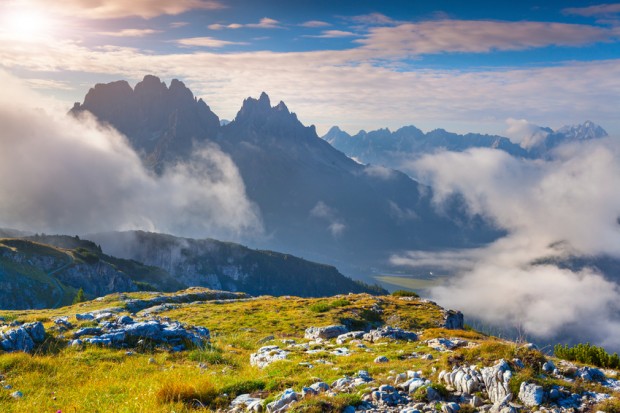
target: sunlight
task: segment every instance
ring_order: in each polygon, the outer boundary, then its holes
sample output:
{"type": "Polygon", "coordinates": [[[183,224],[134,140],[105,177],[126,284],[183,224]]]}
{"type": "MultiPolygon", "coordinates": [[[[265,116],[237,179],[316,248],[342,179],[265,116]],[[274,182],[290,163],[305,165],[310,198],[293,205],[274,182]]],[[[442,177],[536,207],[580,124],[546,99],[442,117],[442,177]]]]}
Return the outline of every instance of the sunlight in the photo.
{"type": "Polygon", "coordinates": [[[6,14],[3,20],[3,32],[7,35],[17,40],[28,41],[40,40],[50,35],[52,30],[52,21],[44,14],[31,9],[17,9],[6,14]]]}

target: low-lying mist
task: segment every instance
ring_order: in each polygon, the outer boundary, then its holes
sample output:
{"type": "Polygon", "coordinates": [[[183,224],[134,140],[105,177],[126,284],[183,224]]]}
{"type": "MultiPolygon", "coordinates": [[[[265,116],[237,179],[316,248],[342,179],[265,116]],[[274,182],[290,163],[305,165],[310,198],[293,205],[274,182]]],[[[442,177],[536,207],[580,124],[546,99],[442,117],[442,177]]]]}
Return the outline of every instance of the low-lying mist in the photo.
{"type": "Polygon", "coordinates": [[[260,214],[257,207],[247,198],[243,181],[233,161],[215,146],[199,147],[190,162],[178,164],[169,168],[159,177],[144,168],[139,158],[121,135],[113,129],[102,126],[90,115],[76,119],[66,114],[66,110],[23,88],[15,78],[0,72],[0,80],[5,87],[0,97],[0,199],[0,226],[41,232],[73,234],[117,230],[137,229],[173,233],[178,235],[238,239],[241,235],[260,234],[262,230],[260,214]]]}
{"type": "Polygon", "coordinates": [[[446,152],[428,156],[408,164],[408,170],[412,175],[434,187],[436,207],[442,209],[442,202],[451,194],[458,192],[464,195],[471,213],[481,213],[510,234],[486,247],[469,250],[434,253],[415,251],[392,257],[392,262],[398,265],[421,266],[437,265],[456,273],[447,285],[432,289],[431,294],[440,304],[459,309],[469,315],[495,325],[512,327],[534,338],[573,341],[590,341],[614,350],[620,350],[620,274],[602,274],[591,268],[572,271],[554,264],[570,256],[607,256],[620,258],[620,190],[620,143],[617,139],[608,138],[561,146],[549,161],[517,159],[499,150],[487,149],[473,149],[462,153],[446,152]]]}

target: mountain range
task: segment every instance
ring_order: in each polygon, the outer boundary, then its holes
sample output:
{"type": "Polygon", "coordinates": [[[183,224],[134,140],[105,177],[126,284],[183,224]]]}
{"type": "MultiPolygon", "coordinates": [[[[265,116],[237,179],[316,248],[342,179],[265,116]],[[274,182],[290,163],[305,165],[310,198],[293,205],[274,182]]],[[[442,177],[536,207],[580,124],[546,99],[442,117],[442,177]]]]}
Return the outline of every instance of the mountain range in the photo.
{"type": "Polygon", "coordinates": [[[282,251],[318,261],[336,265],[348,272],[385,264],[389,256],[397,250],[455,248],[477,245],[493,240],[502,233],[477,216],[472,218],[463,212],[463,203],[457,196],[444,212],[437,212],[432,203],[432,189],[417,182],[401,172],[359,164],[318,136],[313,126],[304,126],[282,101],[273,107],[265,92],[258,99],[247,98],[234,119],[230,123],[221,122],[202,99],[196,99],[183,83],[175,80],[168,86],[153,76],[147,76],[133,88],[125,81],[97,85],[88,92],[83,103],[76,103],[70,113],[77,115],[86,110],[124,134],[148,167],[159,173],[172,164],[188,160],[192,150],[216,145],[233,160],[244,182],[248,198],[258,206],[265,229],[264,237],[251,240],[254,246],[282,251]]]}
{"type": "Polygon", "coordinates": [[[533,159],[550,157],[554,149],[565,143],[602,138],[609,135],[604,129],[589,120],[582,124],[562,127],[556,130],[546,127],[541,127],[524,137],[518,144],[503,136],[470,133],[462,135],[438,129],[425,133],[414,126],[403,127],[393,132],[386,128],[368,132],[362,130],[353,136],[334,126],[322,138],[334,147],[363,164],[379,165],[391,168],[400,169],[404,163],[428,154],[444,151],[462,152],[474,148],[488,148],[501,150],[513,156],[533,159]]]}
{"type": "Polygon", "coordinates": [[[96,234],[91,235],[97,243],[74,236],[36,234],[17,238],[0,238],[0,309],[24,309],[57,307],[71,303],[80,288],[86,297],[93,298],[116,292],[157,291],[174,291],[195,286],[244,292],[254,295],[269,295],[322,296],[345,293],[386,293],[381,287],[372,287],[345,277],[334,267],[304,260],[290,255],[267,251],[253,250],[234,243],[227,243],[209,239],[197,240],[137,231],[96,234]],[[102,253],[102,244],[108,253],[102,253]]]}

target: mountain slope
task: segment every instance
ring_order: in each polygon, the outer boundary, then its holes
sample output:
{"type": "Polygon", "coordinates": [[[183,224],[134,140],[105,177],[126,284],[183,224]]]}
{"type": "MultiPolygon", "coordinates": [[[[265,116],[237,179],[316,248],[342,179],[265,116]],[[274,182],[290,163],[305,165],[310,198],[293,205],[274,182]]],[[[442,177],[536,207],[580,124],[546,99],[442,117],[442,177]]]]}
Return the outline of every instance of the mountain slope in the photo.
{"type": "MultiPolygon", "coordinates": [[[[349,271],[354,266],[384,265],[393,251],[405,249],[430,249],[476,245],[494,239],[499,233],[478,218],[470,219],[462,214],[460,200],[454,199],[453,208],[440,215],[431,203],[432,190],[414,181],[400,172],[359,165],[318,137],[314,127],[305,127],[282,101],[273,108],[267,95],[263,93],[259,99],[248,98],[233,121],[223,126],[206,124],[179,114],[185,110],[193,113],[200,104],[198,100],[188,107],[178,108],[179,125],[175,136],[158,156],[163,165],[174,159],[187,159],[186,143],[190,140],[215,143],[233,159],[243,178],[249,198],[258,205],[265,225],[266,237],[252,242],[266,248],[284,251],[315,260],[334,264],[349,271]]],[[[82,106],[77,104],[72,113],[87,110],[126,134],[131,144],[148,162],[149,154],[144,149],[142,134],[126,125],[126,118],[139,117],[147,110],[143,106],[127,106],[122,114],[105,111],[107,107],[122,106],[130,92],[116,92],[116,83],[95,86],[82,106]],[[100,101],[106,104],[92,104],[100,101]]],[[[165,136],[169,129],[168,125],[145,118],[146,125],[140,127],[155,136],[165,136]]],[[[148,88],[159,89],[160,82],[148,77],[134,87],[134,91],[148,88]]],[[[148,103],[157,107],[169,107],[169,93],[159,93],[159,103],[148,103]]]]}
{"type": "Polygon", "coordinates": [[[120,257],[133,260],[163,269],[181,283],[187,286],[198,286],[235,291],[241,291],[254,295],[294,295],[307,297],[328,295],[338,293],[359,293],[363,292],[384,293],[383,289],[364,286],[340,274],[336,268],[308,261],[286,254],[269,251],[253,250],[237,244],[208,239],[198,240],[140,231],[129,231],[97,234],[92,234],[88,236],[102,245],[105,251],[120,257]]]}

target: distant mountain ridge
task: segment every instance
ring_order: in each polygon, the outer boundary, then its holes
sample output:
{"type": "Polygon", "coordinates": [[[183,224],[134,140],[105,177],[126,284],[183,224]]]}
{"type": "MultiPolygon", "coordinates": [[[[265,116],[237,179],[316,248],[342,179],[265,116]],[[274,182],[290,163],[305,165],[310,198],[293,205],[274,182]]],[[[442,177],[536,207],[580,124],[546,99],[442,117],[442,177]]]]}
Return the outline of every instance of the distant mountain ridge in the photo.
{"type": "Polygon", "coordinates": [[[219,288],[259,295],[293,295],[306,297],[350,293],[386,293],[383,289],[362,284],[344,276],[334,267],[307,261],[290,255],[267,251],[255,251],[237,244],[207,239],[203,240],[183,239],[164,234],[137,232],[95,234],[92,238],[105,246],[105,252],[94,242],[74,237],[59,235],[37,235],[20,238],[0,238],[0,309],[24,309],[57,307],[71,303],[80,287],[89,299],[117,292],[150,291],[175,291],[195,286],[219,288]]]}
{"type": "Polygon", "coordinates": [[[443,129],[438,129],[425,133],[414,126],[405,126],[393,132],[388,129],[380,129],[369,132],[362,130],[353,136],[341,130],[336,126],[332,127],[322,138],[339,150],[362,163],[367,164],[381,165],[392,168],[399,169],[403,162],[418,158],[424,155],[446,150],[459,152],[474,148],[488,148],[501,150],[513,156],[523,158],[542,158],[550,156],[551,151],[560,145],[566,143],[602,138],[608,136],[604,129],[589,120],[582,124],[562,127],[555,131],[549,128],[539,128],[536,138],[526,137],[521,145],[501,136],[470,133],[463,135],[449,132],[443,129]]]}
{"type": "Polygon", "coordinates": [[[365,267],[386,263],[389,256],[398,250],[450,248],[478,245],[495,239],[500,232],[477,216],[471,219],[464,212],[462,202],[457,198],[445,212],[438,213],[432,203],[432,189],[420,184],[401,172],[361,166],[317,136],[314,126],[304,126],[282,101],[274,107],[265,92],[257,99],[247,98],[233,121],[222,126],[205,104],[195,98],[181,82],[173,81],[166,92],[159,79],[149,75],[135,87],[132,95],[124,84],[120,93],[118,82],[96,86],[88,92],[83,104],[76,104],[70,113],[77,114],[87,110],[124,133],[146,164],[157,171],[174,161],[188,159],[189,142],[195,147],[208,144],[218,145],[235,163],[244,181],[248,197],[259,207],[267,236],[252,243],[264,248],[287,252],[354,271],[354,266],[365,267]],[[158,118],[149,115],[160,108],[166,108],[158,118]],[[135,97],[144,95],[153,96],[149,102],[135,97]],[[184,99],[172,99],[179,94],[184,99]],[[111,111],[116,106],[124,109],[111,111]]]}

